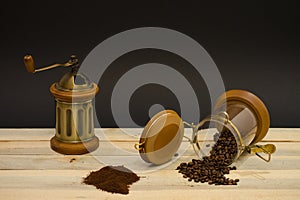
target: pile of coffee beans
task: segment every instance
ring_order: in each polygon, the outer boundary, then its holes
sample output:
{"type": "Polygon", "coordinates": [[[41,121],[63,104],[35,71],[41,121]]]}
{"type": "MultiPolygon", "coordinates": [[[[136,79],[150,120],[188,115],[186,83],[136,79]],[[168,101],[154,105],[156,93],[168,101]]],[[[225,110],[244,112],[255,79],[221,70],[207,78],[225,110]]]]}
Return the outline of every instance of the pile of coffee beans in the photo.
{"type": "Polygon", "coordinates": [[[214,139],[215,137],[216,142],[212,148],[209,156],[204,156],[201,160],[194,159],[190,162],[186,163],[181,163],[177,168],[178,172],[183,174],[183,177],[188,179],[188,181],[200,182],[203,183],[208,182],[208,184],[221,185],[237,185],[237,182],[239,182],[239,179],[231,179],[224,176],[225,174],[229,174],[230,170],[236,170],[236,166],[230,167],[228,166],[232,163],[238,152],[237,149],[237,144],[235,139],[231,132],[227,130],[220,133],[216,133],[214,139]]]}

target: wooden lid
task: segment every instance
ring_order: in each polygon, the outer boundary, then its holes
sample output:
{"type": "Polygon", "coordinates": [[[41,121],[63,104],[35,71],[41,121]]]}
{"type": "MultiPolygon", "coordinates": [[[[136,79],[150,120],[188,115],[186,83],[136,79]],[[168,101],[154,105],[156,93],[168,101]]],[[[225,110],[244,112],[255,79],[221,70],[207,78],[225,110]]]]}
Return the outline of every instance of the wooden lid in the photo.
{"type": "Polygon", "coordinates": [[[236,102],[238,101],[248,106],[248,107],[254,114],[256,118],[257,122],[257,129],[255,137],[251,143],[252,144],[256,143],[260,141],[264,138],[268,131],[270,124],[270,120],[269,113],[265,105],[257,96],[250,92],[243,90],[229,90],[222,95],[220,96],[215,105],[215,110],[217,110],[221,105],[225,103],[230,104],[230,102],[236,102]]]}
{"type": "Polygon", "coordinates": [[[184,126],[182,121],[178,114],[174,111],[170,110],[165,110],[158,113],[154,116],[150,120],[145,127],[142,133],[140,140],[140,147],[139,151],[141,157],[144,161],[158,165],[169,161],[174,155],[177,151],[182,141],[184,132],[184,126]]]}

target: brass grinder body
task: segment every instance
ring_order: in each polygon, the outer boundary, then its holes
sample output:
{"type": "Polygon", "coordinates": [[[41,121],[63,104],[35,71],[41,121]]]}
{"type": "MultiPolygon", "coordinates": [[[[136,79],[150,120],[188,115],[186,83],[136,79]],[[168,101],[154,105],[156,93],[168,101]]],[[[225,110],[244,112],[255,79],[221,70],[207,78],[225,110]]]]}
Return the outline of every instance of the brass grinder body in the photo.
{"type": "Polygon", "coordinates": [[[51,147],[53,150],[63,154],[84,154],[93,151],[99,147],[99,141],[94,132],[93,106],[92,101],[94,97],[99,90],[98,86],[94,83],[90,83],[88,79],[82,75],[77,74],[67,73],[61,80],[59,83],[55,83],[49,88],[56,101],[56,134],[51,140],[51,147]],[[79,84],[80,88],[77,87],[75,77],[82,79],[84,82],[79,84]]]}
{"type": "Polygon", "coordinates": [[[99,91],[99,87],[85,76],[77,72],[78,68],[78,62],[76,57],[72,56],[68,62],[64,64],[56,64],[46,67],[38,69],[35,69],[33,59],[31,56],[24,56],[24,62],[28,72],[34,73],[38,71],[46,70],[61,66],[71,67],[72,71],[65,74],[60,81],[52,84],[50,88],[50,92],[54,96],[56,103],[56,131],[55,135],[50,142],[51,148],[58,153],[72,155],[76,155],[88,153],[98,148],[99,144],[99,140],[94,133],[94,115],[93,100],[95,96],[99,91]]]}

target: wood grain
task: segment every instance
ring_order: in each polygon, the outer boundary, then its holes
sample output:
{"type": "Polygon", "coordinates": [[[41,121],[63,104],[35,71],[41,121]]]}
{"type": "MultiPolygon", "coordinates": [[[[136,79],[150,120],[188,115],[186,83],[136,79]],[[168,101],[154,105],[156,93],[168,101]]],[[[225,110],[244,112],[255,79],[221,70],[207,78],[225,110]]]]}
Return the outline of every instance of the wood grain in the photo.
{"type": "MultiPolygon", "coordinates": [[[[51,150],[49,141],[54,135],[54,129],[0,129],[0,193],[1,199],[105,199],[224,199],[300,199],[300,129],[271,129],[262,143],[274,143],[277,147],[277,151],[273,156],[270,163],[266,163],[255,156],[249,156],[235,164],[239,169],[230,173],[228,177],[241,179],[238,186],[214,186],[189,182],[173,169],[181,162],[187,162],[196,157],[191,146],[176,160],[162,169],[151,172],[140,171],[141,180],[131,186],[129,195],[112,194],[97,190],[92,186],[82,185],[81,180],[92,170],[96,170],[105,165],[100,161],[118,160],[121,164],[133,160],[143,162],[133,147],[141,133],[141,129],[123,129],[123,133],[120,129],[96,129],[96,134],[100,140],[99,149],[92,154],[82,155],[61,155],[51,150]]],[[[182,143],[188,145],[187,140],[182,143]]]]}

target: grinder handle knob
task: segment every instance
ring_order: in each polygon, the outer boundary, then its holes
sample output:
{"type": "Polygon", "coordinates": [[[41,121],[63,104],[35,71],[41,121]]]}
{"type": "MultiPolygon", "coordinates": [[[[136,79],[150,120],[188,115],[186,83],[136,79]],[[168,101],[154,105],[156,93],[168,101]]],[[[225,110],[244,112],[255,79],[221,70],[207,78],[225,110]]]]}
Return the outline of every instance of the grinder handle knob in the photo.
{"type": "Polygon", "coordinates": [[[32,56],[31,55],[27,55],[25,56],[24,57],[24,63],[26,68],[29,73],[35,73],[35,64],[32,56]]]}

